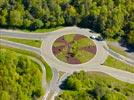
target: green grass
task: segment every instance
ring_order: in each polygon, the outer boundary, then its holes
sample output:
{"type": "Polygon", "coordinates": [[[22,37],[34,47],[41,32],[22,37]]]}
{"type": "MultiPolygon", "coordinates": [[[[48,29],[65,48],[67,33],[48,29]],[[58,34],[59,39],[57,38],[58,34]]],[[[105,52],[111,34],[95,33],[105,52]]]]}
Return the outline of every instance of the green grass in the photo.
{"type": "Polygon", "coordinates": [[[63,51],[57,54],[56,57],[60,60],[64,62],[67,62],[66,55],[67,48],[64,48],[63,51]]]}
{"type": "Polygon", "coordinates": [[[5,37],[1,36],[0,38],[3,39],[15,42],[24,44],[36,47],[41,47],[41,45],[42,41],[38,40],[33,40],[25,39],[21,39],[9,37],[5,37]]]}
{"type": "Polygon", "coordinates": [[[88,38],[81,38],[83,39],[79,39],[77,42],[77,46],[80,48],[86,47],[89,46],[94,46],[95,45],[92,40],[91,40],[88,38]]]}
{"type": "Polygon", "coordinates": [[[84,63],[88,61],[93,58],[94,54],[88,52],[83,50],[79,51],[78,51],[75,57],[76,58],[82,63],[84,63]]]}
{"type": "Polygon", "coordinates": [[[58,42],[54,42],[53,46],[55,47],[64,46],[65,44],[66,43],[58,42]]]}
{"type": "Polygon", "coordinates": [[[58,80],[62,79],[61,78],[65,73],[66,72],[59,71],[59,76],[58,80]]]}
{"type": "Polygon", "coordinates": [[[125,63],[123,63],[123,62],[116,59],[110,56],[109,55],[107,59],[104,63],[104,65],[115,68],[119,69],[130,72],[134,73],[134,66],[131,66],[125,63]]]}
{"type": "Polygon", "coordinates": [[[72,42],[74,39],[75,34],[71,34],[67,35],[64,35],[64,37],[65,41],[70,42],[72,42]]]}
{"type": "Polygon", "coordinates": [[[115,39],[111,38],[106,38],[106,42],[107,41],[111,42],[109,41],[114,42],[119,42],[121,40],[119,38],[115,39]]]}
{"type": "Polygon", "coordinates": [[[19,53],[30,56],[34,57],[40,60],[40,62],[41,60],[44,65],[46,69],[46,78],[47,82],[50,82],[53,76],[53,74],[51,68],[47,63],[47,62],[44,61],[42,57],[33,52],[31,52],[29,51],[16,48],[6,46],[2,45],[0,45],[0,50],[2,48],[6,49],[17,52],[18,53],[19,53]]]}
{"type": "Polygon", "coordinates": [[[64,28],[63,26],[57,26],[59,27],[51,28],[47,28],[49,29],[43,28],[45,29],[39,29],[32,31],[24,29],[20,30],[21,29],[17,29],[16,31],[20,31],[23,32],[21,31],[25,32],[34,33],[32,32],[38,33],[42,33],[55,31],[59,29],[64,28]]]}
{"type": "Polygon", "coordinates": [[[122,49],[117,47],[113,45],[109,42],[107,42],[108,47],[115,52],[120,54],[126,57],[127,57],[127,53],[123,50],[122,49]]]}
{"type": "Polygon", "coordinates": [[[67,62],[67,60],[65,56],[67,55],[62,52],[59,53],[55,56],[60,60],[64,62],[67,62]]]}
{"type": "Polygon", "coordinates": [[[58,27],[46,29],[38,29],[32,32],[40,32],[38,33],[46,32],[50,32],[63,28],[63,26],[60,26],[58,27]]]}

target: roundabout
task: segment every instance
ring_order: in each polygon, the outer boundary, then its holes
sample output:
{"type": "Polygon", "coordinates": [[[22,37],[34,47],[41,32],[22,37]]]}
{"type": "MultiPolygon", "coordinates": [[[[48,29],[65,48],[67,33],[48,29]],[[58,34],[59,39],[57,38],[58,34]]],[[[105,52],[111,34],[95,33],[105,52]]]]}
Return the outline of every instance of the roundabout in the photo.
{"type": "Polygon", "coordinates": [[[53,44],[52,49],[53,53],[57,59],[58,59],[66,63],[71,64],[81,64],[87,62],[93,58],[96,53],[96,46],[92,40],[91,40],[87,37],[83,35],[77,34],[67,34],[69,35],[64,35],[55,40],[55,42],[53,44]]]}
{"type": "Polygon", "coordinates": [[[104,51],[103,45],[106,43],[93,40],[92,41],[89,37],[93,35],[93,33],[90,33],[88,29],[73,28],[73,31],[72,28],[66,28],[66,29],[46,34],[45,37],[42,37],[43,42],[41,48],[41,53],[42,57],[47,61],[52,68],[56,68],[59,71],[68,72],[66,73],[71,73],[75,71],[86,70],[90,68],[91,69],[97,68],[104,62],[108,55],[107,51],[105,49],[104,51]]]}
{"type": "Polygon", "coordinates": [[[13,42],[6,41],[1,39],[0,43],[15,48],[19,48],[23,50],[28,50],[37,54],[41,56],[45,62],[46,61],[49,64],[52,70],[53,76],[52,80],[51,81],[47,86],[46,84],[46,93],[44,97],[43,96],[43,100],[47,100],[47,98],[50,94],[54,92],[53,97],[53,98],[61,92],[60,88],[59,87],[62,81],[66,79],[69,75],[76,71],[78,71],[82,70],[87,72],[88,71],[93,71],[102,72],[112,76],[123,81],[131,83],[134,83],[134,76],[132,73],[126,72],[121,70],[108,67],[104,65],[102,65],[110,54],[109,53],[104,47],[108,47],[105,41],[90,40],[89,37],[93,35],[98,35],[94,33],[91,33],[89,29],[84,29],[76,27],[67,27],[62,30],[59,30],[52,32],[36,34],[23,33],[23,34],[15,32],[0,32],[4,34],[4,35],[11,36],[18,38],[34,39],[41,40],[42,42],[41,48],[32,47],[27,45],[13,42]],[[59,72],[64,72],[64,73],[60,80],[58,80],[59,74],[59,72]],[[63,55],[59,54],[64,51],[63,55]],[[88,41],[86,45],[84,41],[88,41]],[[83,51],[85,52],[87,53],[83,53],[83,51]],[[74,60],[74,59],[78,59],[76,60],[78,61],[74,60]],[[65,38],[64,39],[64,40],[61,39],[65,38]],[[72,33],[74,34],[69,34],[72,33]]]}

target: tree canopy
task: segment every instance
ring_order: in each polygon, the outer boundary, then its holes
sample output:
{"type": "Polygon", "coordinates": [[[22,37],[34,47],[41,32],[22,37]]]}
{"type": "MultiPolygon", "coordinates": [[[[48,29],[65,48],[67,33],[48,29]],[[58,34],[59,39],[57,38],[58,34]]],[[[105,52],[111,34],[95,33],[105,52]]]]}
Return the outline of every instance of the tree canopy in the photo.
{"type": "Polygon", "coordinates": [[[134,41],[133,37],[134,31],[133,25],[134,21],[134,1],[132,0],[0,0],[0,27],[11,27],[28,29],[33,30],[40,28],[49,28],[64,25],[78,25],[82,27],[87,27],[92,29],[103,34],[103,36],[112,38],[125,37],[125,40],[126,38],[128,44],[130,44],[134,45],[134,41]]]}
{"type": "Polygon", "coordinates": [[[126,100],[130,99],[131,100],[134,96],[134,84],[131,84],[120,81],[106,74],[99,72],[86,72],[80,71],[82,72],[76,72],[67,78],[65,82],[60,86],[63,91],[60,95],[55,98],[55,100],[126,100]]]}
{"type": "Polygon", "coordinates": [[[19,55],[14,52],[4,49],[0,49],[0,100],[34,100],[41,97],[42,96],[44,92],[42,88],[42,70],[39,68],[40,66],[30,59],[24,56],[19,55]]]}

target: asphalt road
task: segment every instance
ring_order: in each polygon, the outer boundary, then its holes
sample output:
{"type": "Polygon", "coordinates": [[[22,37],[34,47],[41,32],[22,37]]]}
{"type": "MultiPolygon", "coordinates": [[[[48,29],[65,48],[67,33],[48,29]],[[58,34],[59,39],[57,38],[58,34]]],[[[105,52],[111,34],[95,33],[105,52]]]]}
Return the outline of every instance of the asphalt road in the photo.
{"type": "MultiPolygon", "coordinates": [[[[52,98],[52,100],[54,99],[54,95],[55,96],[61,91],[59,88],[59,84],[63,81],[58,82],[58,71],[62,71],[67,73],[70,74],[74,72],[74,71],[78,71],[82,70],[87,71],[97,71],[105,73],[114,77],[120,80],[134,84],[134,74],[129,72],[124,71],[101,65],[106,59],[107,59],[108,55],[112,55],[118,59],[122,59],[125,63],[127,58],[120,58],[120,56],[114,54],[107,51],[104,47],[107,47],[107,45],[105,41],[98,41],[94,40],[95,43],[97,47],[97,52],[94,58],[92,59],[88,62],[83,64],[75,65],[68,64],[60,61],[53,55],[52,50],[52,45],[55,40],[59,37],[66,34],[70,34],[74,33],[78,34],[82,34],[88,37],[89,37],[94,34],[95,35],[99,35],[97,34],[92,33],[88,32],[91,30],[87,29],[84,29],[76,27],[66,27],[66,28],[52,32],[47,33],[43,33],[37,34],[39,33],[34,34],[28,33],[24,33],[13,31],[0,30],[0,35],[5,36],[10,36],[20,38],[38,39],[43,40],[43,42],[41,48],[37,48],[33,47],[18,43],[16,43],[0,39],[0,44],[3,44],[9,46],[27,50],[34,52],[42,56],[45,60],[51,67],[53,71],[53,78],[49,86],[48,84],[46,94],[43,99],[43,100],[47,100],[46,99],[48,95],[51,91],[55,93],[54,94],[52,98]]],[[[64,80],[67,76],[66,74],[63,79],[64,80]]],[[[131,62],[126,62],[129,63],[131,62]]]]}
{"type": "Polygon", "coordinates": [[[27,51],[32,51],[40,55],[41,53],[41,52],[40,48],[38,48],[26,45],[19,43],[13,42],[6,40],[0,39],[0,44],[7,45],[5,46],[15,47],[16,49],[16,47],[20,49],[29,50],[27,51]]]}
{"type": "Polygon", "coordinates": [[[107,47],[104,46],[104,49],[108,51],[110,55],[114,57],[119,60],[123,61],[123,62],[128,64],[134,67],[134,60],[133,60],[129,58],[127,58],[115,52],[107,47]]]}

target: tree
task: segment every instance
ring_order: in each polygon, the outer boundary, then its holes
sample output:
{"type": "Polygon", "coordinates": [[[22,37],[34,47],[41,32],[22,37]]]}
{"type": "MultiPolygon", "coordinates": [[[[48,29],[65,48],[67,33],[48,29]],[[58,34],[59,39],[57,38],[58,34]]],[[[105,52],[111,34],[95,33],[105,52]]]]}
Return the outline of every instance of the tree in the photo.
{"type": "Polygon", "coordinates": [[[0,100],[10,100],[10,95],[7,93],[9,92],[3,91],[0,92],[1,96],[0,94],[0,100]]]}
{"type": "Polygon", "coordinates": [[[124,17],[124,13],[123,15],[122,10],[120,6],[116,8],[115,7],[112,13],[112,15],[108,21],[106,27],[107,27],[105,33],[108,35],[106,36],[113,37],[114,38],[115,36],[115,38],[121,36],[125,34],[121,34],[124,32],[121,32],[121,30],[123,25],[124,17]]]}
{"type": "Polygon", "coordinates": [[[11,27],[18,28],[22,28],[26,29],[33,30],[41,28],[49,28],[56,27],[62,25],[68,26],[73,25],[77,25],[81,27],[91,28],[93,30],[97,32],[102,34],[105,38],[114,38],[120,39],[125,38],[126,42],[127,45],[129,43],[128,39],[130,38],[129,34],[133,31],[129,28],[129,23],[133,23],[134,19],[133,7],[134,3],[133,0],[81,0],[0,0],[0,27],[4,27],[11,28],[11,27]]]}
{"type": "Polygon", "coordinates": [[[23,22],[23,16],[20,14],[22,13],[16,10],[12,10],[14,11],[10,11],[10,17],[9,15],[10,20],[10,24],[11,26],[15,26],[19,27],[22,26],[23,22]]]}
{"type": "Polygon", "coordinates": [[[7,0],[0,0],[0,7],[2,7],[6,1],[7,0]]]}
{"type": "Polygon", "coordinates": [[[24,19],[23,21],[23,25],[25,28],[29,28],[31,26],[32,22],[32,21],[28,19],[24,19]]]}
{"type": "Polygon", "coordinates": [[[133,96],[134,89],[134,85],[128,83],[122,82],[119,80],[115,79],[112,77],[103,73],[97,72],[86,72],[83,71],[79,72],[74,72],[71,76],[67,77],[66,81],[60,86],[64,87],[66,87],[61,89],[65,90],[60,95],[56,97],[56,100],[89,100],[126,100],[130,97],[133,96]],[[124,88],[125,88],[125,90],[121,89],[124,88]]]}
{"type": "Polygon", "coordinates": [[[97,99],[101,99],[106,93],[107,95],[108,90],[109,91],[107,87],[103,87],[97,86],[96,87],[93,91],[93,93],[97,99]]]}
{"type": "Polygon", "coordinates": [[[123,95],[123,94],[116,92],[109,92],[111,93],[106,93],[106,95],[101,99],[104,100],[127,100],[126,96],[123,95]]]}
{"type": "Polygon", "coordinates": [[[38,19],[37,18],[31,26],[31,30],[34,30],[42,27],[43,25],[44,27],[44,23],[40,20],[38,19]]]}
{"type": "Polygon", "coordinates": [[[130,31],[130,33],[128,35],[128,43],[132,45],[133,47],[134,45],[134,30],[130,31]]]}
{"type": "Polygon", "coordinates": [[[65,20],[65,23],[68,25],[75,25],[77,23],[76,19],[77,13],[74,7],[73,6],[69,6],[71,7],[68,7],[66,12],[65,13],[65,18],[64,16],[65,20]]]}
{"type": "Polygon", "coordinates": [[[75,78],[71,78],[71,76],[67,81],[67,87],[72,90],[80,90],[82,87],[82,83],[80,82],[81,81],[75,78]]]}
{"type": "Polygon", "coordinates": [[[3,9],[0,16],[0,24],[2,25],[6,25],[7,23],[7,16],[8,14],[7,9],[3,9]]]}
{"type": "Polygon", "coordinates": [[[34,62],[34,61],[23,55],[18,55],[18,53],[4,49],[0,49],[0,84],[0,100],[11,100],[9,99],[18,100],[32,100],[36,98],[37,99],[41,97],[44,93],[41,85],[42,81],[42,70],[39,68],[40,66],[34,62]]]}

